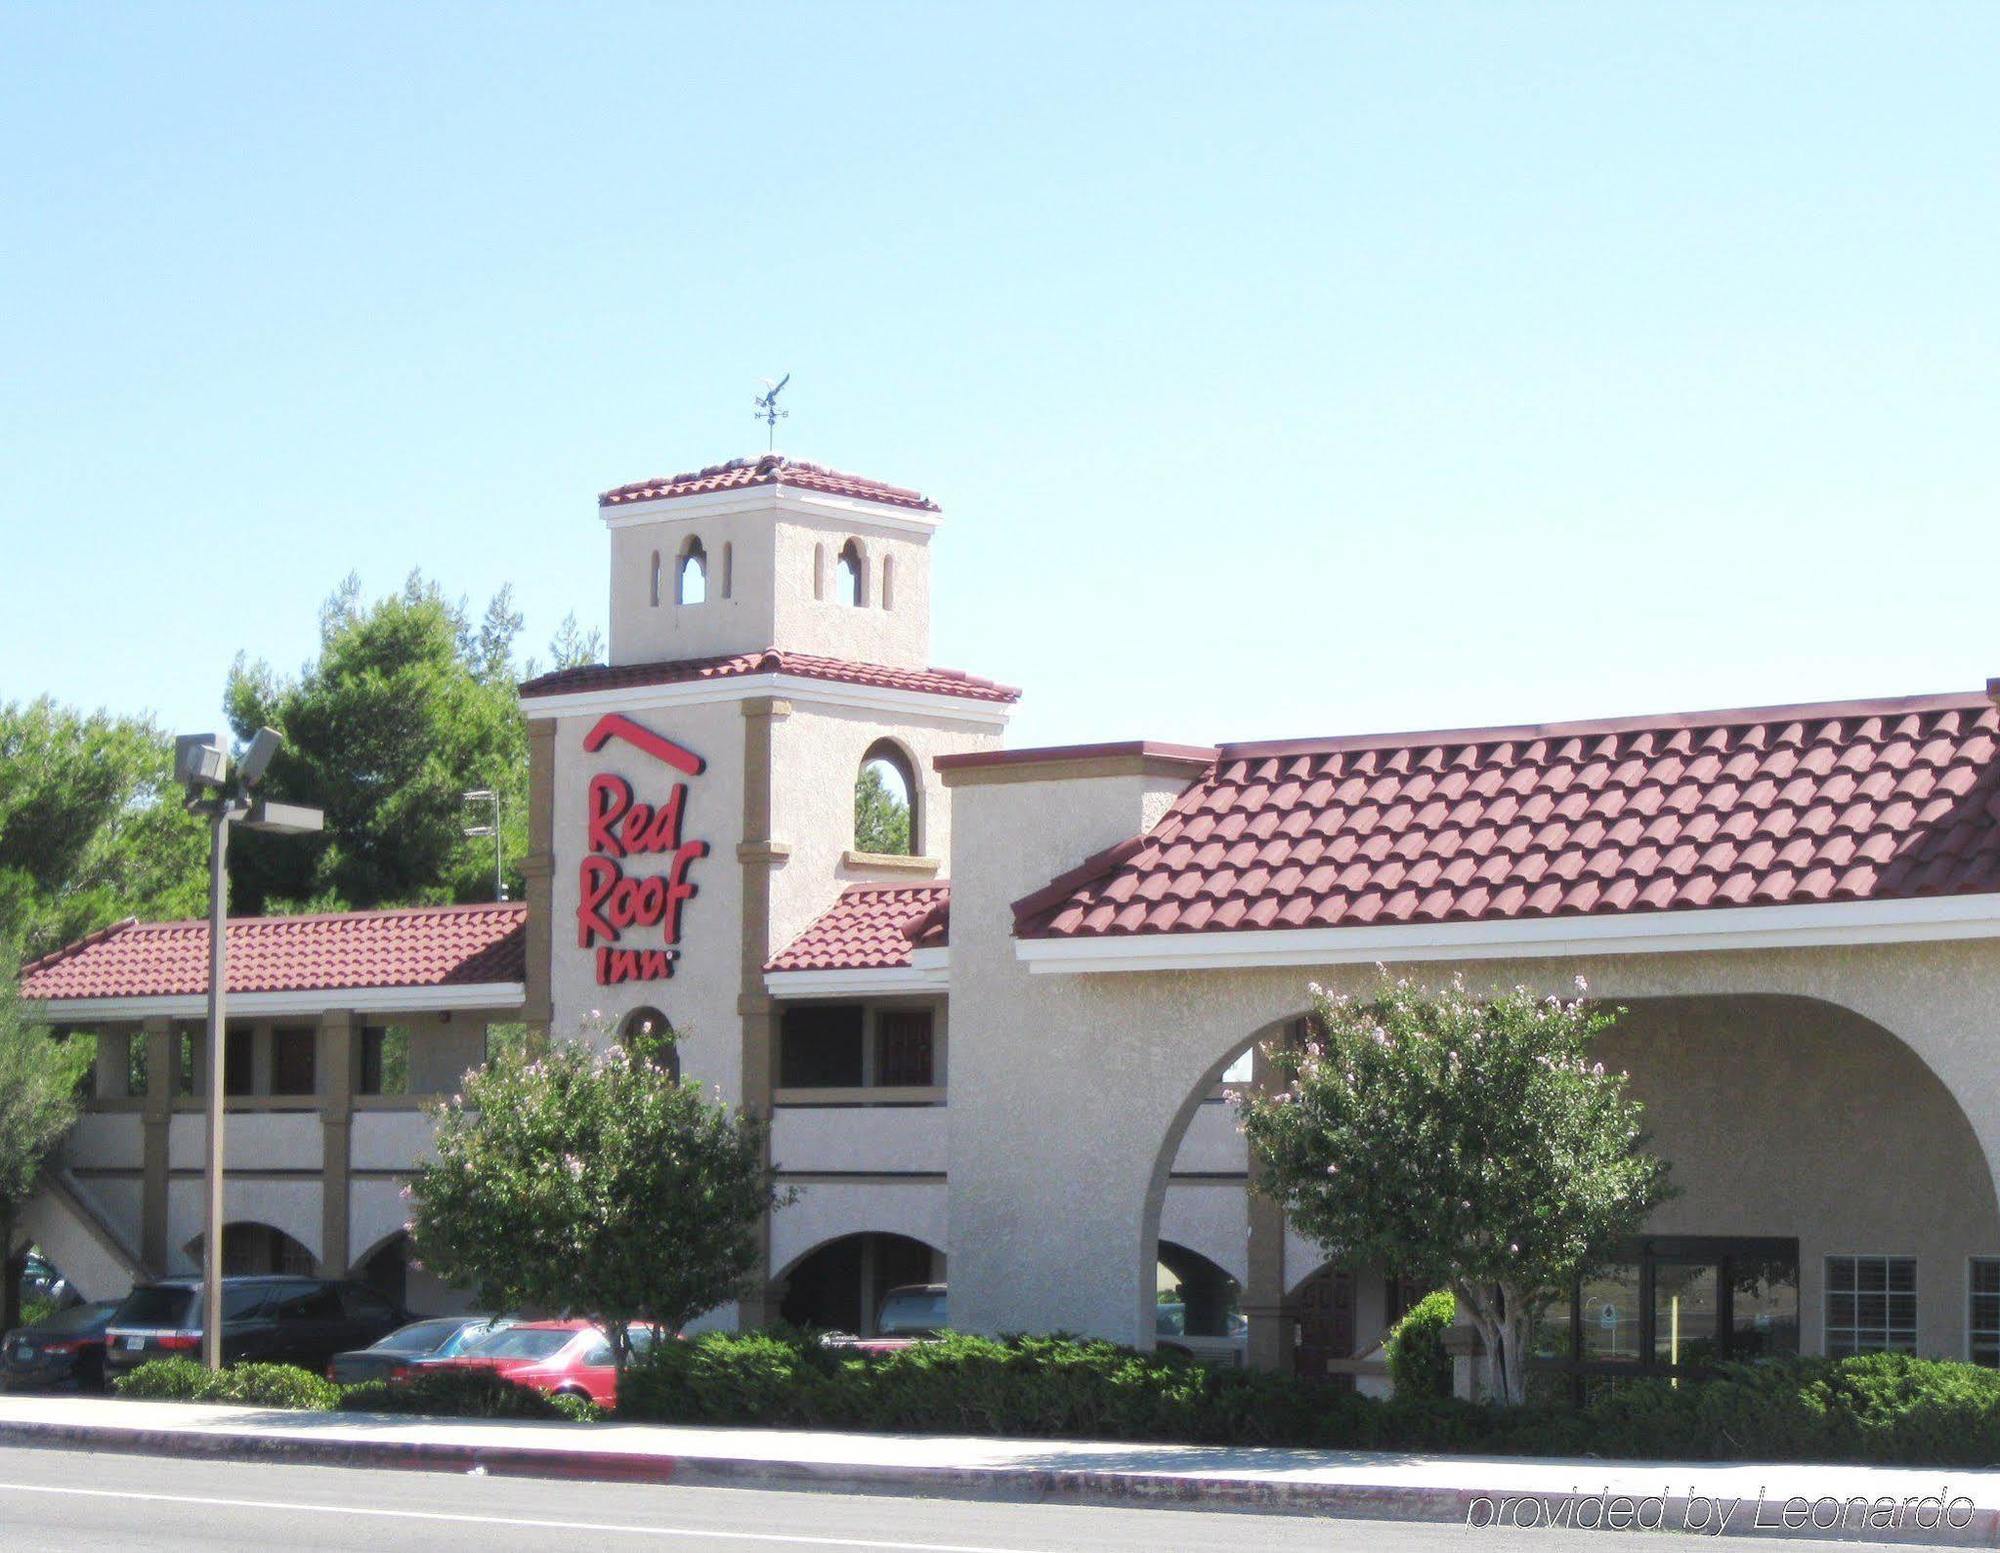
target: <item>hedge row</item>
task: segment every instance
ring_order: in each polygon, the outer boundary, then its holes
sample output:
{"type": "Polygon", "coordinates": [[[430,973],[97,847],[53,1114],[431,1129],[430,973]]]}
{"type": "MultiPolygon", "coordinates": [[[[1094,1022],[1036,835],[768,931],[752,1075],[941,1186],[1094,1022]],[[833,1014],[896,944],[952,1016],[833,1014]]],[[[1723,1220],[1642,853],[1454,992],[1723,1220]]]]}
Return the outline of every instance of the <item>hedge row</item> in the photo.
{"type": "Polygon", "coordinates": [[[995,1340],[955,1335],[878,1357],[826,1348],[813,1334],[773,1330],[657,1345],[625,1374],[618,1413],[621,1420],[859,1430],[1436,1452],[1971,1465],[2000,1464],[2000,1373],[1959,1363],[1884,1354],[1839,1361],[1799,1359],[1729,1366],[1713,1378],[1675,1388],[1662,1381],[1634,1381],[1605,1389],[1584,1406],[1497,1407],[1442,1398],[1375,1400],[1284,1376],[1206,1367],[1098,1342],[1039,1336],[995,1340]]]}
{"type": "Polygon", "coordinates": [[[222,1402],[311,1411],[342,1410],[452,1417],[595,1421],[603,1412],[584,1398],[555,1397],[484,1370],[448,1370],[420,1376],[394,1387],[378,1380],[344,1388],[312,1371],[288,1365],[245,1363],[214,1371],[191,1359],[177,1357],[147,1362],[112,1382],[118,1395],[127,1400],[222,1402]]]}

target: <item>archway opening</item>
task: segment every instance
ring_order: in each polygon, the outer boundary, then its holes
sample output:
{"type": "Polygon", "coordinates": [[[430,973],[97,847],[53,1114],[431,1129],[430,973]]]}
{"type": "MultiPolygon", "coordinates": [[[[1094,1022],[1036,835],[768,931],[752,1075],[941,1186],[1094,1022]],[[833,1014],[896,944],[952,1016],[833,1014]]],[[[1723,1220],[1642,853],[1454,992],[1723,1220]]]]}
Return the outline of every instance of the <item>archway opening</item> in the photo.
{"type": "Polygon", "coordinates": [[[851,538],[844,544],[837,557],[836,566],[836,602],[852,607],[861,607],[866,605],[866,563],[859,543],[851,538]]]}
{"type": "Polygon", "coordinates": [[[362,1282],[404,1308],[408,1308],[411,1244],[407,1234],[399,1233],[390,1237],[363,1261],[355,1271],[362,1282]]]}
{"type": "Polygon", "coordinates": [[[1237,1279],[1212,1260],[1189,1248],[1169,1241],[1160,1241],[1156,1266],[1155,1347],[1161,1351],[1176,1352],[1207,1361],[1240,1366],[1244,1361],[1248,1327],[1241,1310],[1242,1289],[1237,1279]]]}
{"type": "Polygon", "coordinates": [[[621,1021],[619,1027],[619,1042],[630,1051],[637,1043],[649,1047],[654,1064],[678,1081],[682,1073],[678,1047],[673,1040],[674,1030],[665,1015],[656,1008],[643,1006],[630,1011],[621,1021]]]}
{"type": "MultiPolygon", "coordinates": [[[[943,1288],[946,1256],[922,1241],[896,1234],[872,1232],[844,1236],[820,1245],[793,1264],[782,1280],[780,1312],[784,1320],[798,1325],[868,1337],[882,1334],[885,1306],[898,1291],[943,1288]]],[[[897,1308],[915,1309],[927,1300],[898,1296],[890,1325],[899,1330],[906,1324],[897,1318],[897,1308]]],[[[941,1307],[942,1297],[928,1303],[941,1307]]]]}
{"type": "Polygon", "coordinates": [[[854,802],[854,843],[856,850],[878,854],[915,855],[919,850],[917,798],[920,790],[910,758],[894,741],[883,739],[870,746],[864,756],[856,780],[854,802]]]}
{"type": "MultiPolygon", "coordinates": [[[[263,1275],[312,1276],[316,1271],[315,1255],[296,1239],[277,1227],[257,1222],[233,1222],[223,1226],[222,1263],[224,1277],[263,1275]]],[[[203,1265],[205,1238],[199,1233],[186,1244],[185,1254],[198,1269],[203,1265]]]]}
{"type": "Polygon", "coordinates": [[[691,605],[704,603],[706,598],[707,578],[705,549],[698,538],[690,537],[683,548],[678,562],[676,580],[678,604],[691,605]]]}

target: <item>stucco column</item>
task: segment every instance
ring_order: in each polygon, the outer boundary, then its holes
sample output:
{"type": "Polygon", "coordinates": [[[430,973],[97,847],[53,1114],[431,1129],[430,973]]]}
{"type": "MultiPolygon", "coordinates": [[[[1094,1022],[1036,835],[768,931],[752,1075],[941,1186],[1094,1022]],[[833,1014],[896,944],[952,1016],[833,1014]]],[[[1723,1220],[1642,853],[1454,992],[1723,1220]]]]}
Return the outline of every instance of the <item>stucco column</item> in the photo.
{"type": "Polygon", "coordinates": [[[323,1140],[322,1187],[321,1276],[344,1277],[349,1270],[351,1134],[354,1078],[354,1016],[349,1010],[330,1010],[322,1014],[318,1023],[317,1084],[323,1140]]]}
{"type": "Polygon", "coordinates": [[[555,763],[557,728],[555,719],[538,719],[528,722],[529,776],[528,852],[518,864],[525,882],[527,905],[525,996],[521,1017],[530,1027],[531,1035],[546,1040],[553,1017],[552,996],[555,763]]]}
{"type": "MultiPolygon", "coordinates": [[[[737,852],[742,875],[742,908],[738,1012],[741,1019],[741,1103],[746,1113],[768,1121],[771,1113],[773,1050],[776,1041],[777,1009],[764,987],[763,966],[770,956],[771,872],[788,858],[790,849],[771,836],[773,726],[792,715],[789,701],[761,696],[741,703],[745,724],[742,836],[737,852]]],[[[770,1221],[767,1213],[760,1227],[758,1263],[745,1296],[739,1302],[739,1326],[746,1328],[762,1325],[772,1313],[770,1293],[770,1221]]],[[[765,1163],[769,1163],[767,1137],[765,1163]]]]}
{"type": "MultiPolygon", "coordinates": [[[[1278,1202],[1259,1188],[1264,1173],[1253,1149],[1249,1152],[1247,1277],[1241,1306],[1248,1325],[1246,1360],[1251,1368],[1288,1374],[1294,1365],[1295,1315],[1287,1298],[1288,1284],[1285,1263],[1286,1220],[1278,1202]]],[[[1272,1065],[1261,1043],[1252,1052],[1252,1087],[1260,1091],[1270,1088],[1273,1080],[1272,1065]]]]}
{"type": "Polygon", "coordinates": [[[141,1034],[146,1050],[146,1087],[142,1117],[142,1178],[140,1256],[146,1270],[156,1276],[168,1270],[168,1231],[169,1135],[177,1078],[174,1068],[179,1053],[173,1021],[157,1016],[144,1021],[141,1034]]]}

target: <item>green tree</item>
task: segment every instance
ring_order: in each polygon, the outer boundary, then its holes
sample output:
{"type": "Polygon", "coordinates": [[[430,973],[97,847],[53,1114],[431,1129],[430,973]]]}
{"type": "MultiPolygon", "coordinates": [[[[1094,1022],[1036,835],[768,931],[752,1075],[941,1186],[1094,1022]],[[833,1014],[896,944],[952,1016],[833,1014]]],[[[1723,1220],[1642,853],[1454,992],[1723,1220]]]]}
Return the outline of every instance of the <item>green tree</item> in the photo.
{"type": "Polygon", "coordinates": [[[881,762],[870,761],[861,768],[855,787],[855,846],[860,851],[889,854],[907,854],[910,850],[910,813],[908,803],[885,779],[881,762]]]}
{"type": "Polygon", "coordinates": [[[600,1050],[584,1039],[559,1043],[545,1053],[502,1051],[485,1070],[467,1075],[463,1092],[435,1108],[437,1160],[420,1168],[411,1186],[414,1249],[429,1269],[496,1308],[523,1306],[566,1312],[597,1321],[612,1334],[619,1367],[629,1354],[629,1324],[652,1321],[671,1331],[738,1294],[758,1263],[756,1228],[764,1213],[793,1199],[775,1188],[761,1122],[704,1098],[698,1083],[676,1079],[668,1066],[672,1035],[664,1032],[600,1050]]]}
{"type": "Polygon", "coordinates": [[[0,1247],[5,1247],[4,1295],[0,1295],[0,1320],[9,1330],[20,1323],[19,1264],[12,1254],[16,1219],[33,1194],[47,1159],[79,1116],[81,1085],[96,1055],[92,1043],[78,1039],[58,1039],[19,996],[19,961],[10,949],[0,946],[0,1247]]]}
{"type": "Polygon", "coordinates": [[[1489,999],[1472,996],[1460,980],[1437,992],[1386,977],[1370,998],[1355,1000],[1315,988],[1305,1041],[1269,1049],[1287,1083],[1269,1093],[1241,1092],[1234,1097],[1267,1186],[1298,1229],[1336,1257],[1391,1268],[1400,1275],[1452,1290],[1477,1327],[1494,1362],[1497,1394],[1512,1402],[1526,1399],[1526,1360],[1535,1310],[1638,1231],[1648,1213],[1670,1194],[1667,1165],[1646,1152],[1639,1104],[1627,1093],[1627,1077],[1590,1060],[1588,1046],[1617,1016],[1582,999],[1539,999],[1519,988],[1489,999]]]}
{"type": "Polygon", "coordinates": [[[129,915],[176,917],[199,913],[205,898],[205,838],[202,823],[183,812],[172,778],[172,744],[148,719],[76,712],[43,698],[22,704],[0,703],[0,934],[30,959],[129,915]]]}
{"type": "MultiPolygon", "coordinates": [[[[493,898],[493,841],[466,837],[465,791],[489,787],[502,795],[504,854],[516,860],[525,852],[527,779],[526,733],[516,697],[512,649],[522,623],[507,589],[494,598],[478,627],[431,583],[414,573],[401,593],[364,606],[357,578],[348,577],[322,607],[320,652],[295,680],[282,680],[264,663],[236,662],[225,697],[231,725],[242,740],[265,723],[282,731],[287,744],[270,769],[262,790],[269,796],[320,805],[327,814],[324,834],[278,847],[247,846],[231,850],[233,909],[247,913],[478,901],[493,898]]],[[[511,874],[510,894],[519,897],[520,876],[511,874]]]]}

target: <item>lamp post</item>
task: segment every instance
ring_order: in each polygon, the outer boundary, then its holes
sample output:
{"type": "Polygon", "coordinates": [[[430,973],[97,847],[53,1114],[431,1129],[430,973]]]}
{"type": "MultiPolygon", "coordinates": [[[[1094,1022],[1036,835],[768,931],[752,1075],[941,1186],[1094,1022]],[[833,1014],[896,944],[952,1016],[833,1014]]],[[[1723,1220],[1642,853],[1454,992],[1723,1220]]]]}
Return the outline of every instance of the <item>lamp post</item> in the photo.
{"type": "Polygon", "coordinates": [[[228,885],[226,867],[231,825],[281,834],[311,833],[323,829],[323,812],[316,808],[275,802],[251,795],[283,741],[275,729],[260,728],[231,775],[228,740],[222,735],[185,735],[176,739],[175,772],[186,793],[185,809],[207,817],[211,829],[206,1124],[206,1158],[203,1266],[203,1361],[213,1371],[222,1366],[222,1242],[224,1215],[224,1095],[228,885]]]}
{"type": "Polygon", "coordinates": [[[468,838],[494,837],[495,842],[495,900],[503,903],[507,898],[504,876],[504,862],[502,829],[502,801],[500,793],[494,789],[467,790],[462,795],[463,804],[489,804],[491,817],[489,822],[462,826],[462,834],[468,838]]]}

